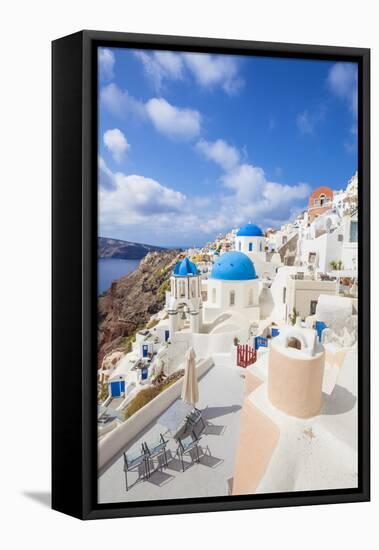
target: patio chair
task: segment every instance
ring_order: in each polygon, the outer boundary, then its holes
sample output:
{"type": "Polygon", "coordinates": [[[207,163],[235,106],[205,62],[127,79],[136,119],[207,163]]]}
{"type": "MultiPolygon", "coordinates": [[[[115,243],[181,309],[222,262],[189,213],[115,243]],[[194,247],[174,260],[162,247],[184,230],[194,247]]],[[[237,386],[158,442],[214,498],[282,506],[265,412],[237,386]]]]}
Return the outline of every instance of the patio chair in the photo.
{"type": "Polygon", "coordinates": [[[159,460],[163,455],[164,459],[164,465],[166,466],[168,465],[166,449],[167,442],[161,433],[158,440],[150,444],[148,444],[145,442],[142,443],[142,447],[144,451],[146,456],[147,476],[149,478],[151,474],[150,469],[150,461],[157,457],[158,463],[159,468],[159,460]]]}
{"type": "Polygon", "coordinates": [[[183,421],[179,423],[179,424],[174,431],[170,433],[171,438],[177,443],[179,438],[183,438],[186,435],[187,431],[187,424],[186,420],[183,421]]]}
{"type": "Polygon", "coordinates": [[[138,481],[142,479],[146,479],[148,471],[146,461],[147,463],[147,456],[144,448],[142,444],[141,452],[129,453],[123,453],[124,463],[124,468],[126,487],[126,491],[130,490],[129,489],[127,473],[133,471],[138,471],[138,481]]]}
{"type": "Polygon", "coordinates": [[[177,439],[178,444],[177,453],[179,455],[182,466],[183,473],[185,471],[185,467],[183,457],[185,454],[189,454],[193,462],[193,457],[191,451],[196,450],[197,460],[199,464],[200,460],[198,445],[199,440],[193,432],[191,434],[185,437],[177,439]]]}
{"type": "Polygon", "coordinates": [[[202,413],[200,409],[194,408],[187,416],[186,418],[187,426],[188,427],[192,430],[196,437],[200,437],[199,436],[206,427],[204,420],[202,417],[202,413]]]}

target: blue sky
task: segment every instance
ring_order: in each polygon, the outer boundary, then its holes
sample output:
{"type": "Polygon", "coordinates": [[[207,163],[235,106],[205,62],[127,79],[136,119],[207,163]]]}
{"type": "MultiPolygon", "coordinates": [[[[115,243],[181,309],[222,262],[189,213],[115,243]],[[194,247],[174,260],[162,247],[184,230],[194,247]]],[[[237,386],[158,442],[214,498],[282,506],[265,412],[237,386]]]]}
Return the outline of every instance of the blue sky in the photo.
{"type": "Polygon", "coordinates": [[[247,57],[109,48],[100,48],[99,56],[99,235],[165,246],[182,246],[201,245],[220,233],[250,221],[263,227],[279,227],[303,209],[312,190],[322,184],[336,189],[345,188],[348,180],[357,169],[357,70],[354,64],[261,57],[247,57]]]}

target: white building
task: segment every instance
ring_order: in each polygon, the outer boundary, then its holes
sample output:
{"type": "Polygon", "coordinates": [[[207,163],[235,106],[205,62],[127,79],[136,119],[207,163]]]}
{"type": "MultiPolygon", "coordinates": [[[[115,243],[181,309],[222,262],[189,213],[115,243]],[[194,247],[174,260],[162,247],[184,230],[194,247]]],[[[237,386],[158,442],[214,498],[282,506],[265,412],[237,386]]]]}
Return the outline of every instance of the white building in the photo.
{"type": "Polygon", "coordinates": [[[236,235],[235,244],[235,249],[246,254],[254,253],[265,252],[266,240],[261,230],[258,226],[254,224],[249,223],[242,226],[239,230],[236,235]]]}
{"type": "Polygon", "coordinates": [[[235,251],[242,252],[246,255],[253,261],[256,272],[259,277],[268,277],[272,278],[276,275],[277,268],[281,263],[277,256],[272,260],[270,252],[268,252],[268,242],[261,229],[256,224],[249,223],[242,226],[237,233],[235,240],[235,251]]]}
{"type": "Polygon", "coordinates": [[[347,186],[345,190],[341,190],[334,193],[333,204],[337,211],[342,216],[353,208],[357,206],[358,202],[358,176],[357,171],[349,181],[347,186]]]}
{"type": "Polygon", "coordinates": [[[340,296],[320,295],[315,314],[315,320],[324,324],[325,328],[322,333],[324,342],[330,343],[338,348],[347,348],[356,345],[358,338],[358,329],[357,300],[340,296]]]}
{"type": "Polygon", "coordinates": [[[170,325],[170,336],[173,336],[187,318],[188,315],[190,319],[190,327],[192,332],[199,332],[201,325],[201,309],[202,305],[201,294],[201,276],[195,264],[187,257],[176,264],[170,281],[171,285],[171,295],[168,302],[168,310],[170,325]]]}
{"type": "Polygon", "coordinates": [[[204,304],[204,322],[212,322],[219,315],[229,310],[245,314],[243,315],[251,320],[255,320],[259,319],[259,283],[253,261],[245,254],[238,251],[233,251],[221,255],[215,262],[210,277],[207,282],[207,300],[204,304]]]}
{"type": "Polygon", "coordinates": [[[312,275],[303,272],[299,272],[295,274],[290,274],[287,278],[287,284],[283,291],[283,303],[285,303],[285,320],[290,323],[290,318],[294,313],[304,319],[309,316],[315,314],[319,298],[321,294],[337,295],[339,286],[336,278],[331,278],[328,280],[323,280],[312,275]]]}
{"type": "Polygon", "coordinates": [[[342,221],[343,235],[341,258],[343,269],[357,271],[358,265],[357,266],[358,254],[358,223],[357,212],[352,216],[348,216],[344,217],[342,221]]]}
{"type": "Polygon", "coordinates": [[[356,271],[357,267],[358,241],[357,227],[358,227],[357,215],[351,216],[346,215],[337,222],[335,216],[327,216],[319,222],[319,217],[299,241],[298,252],[301,266],[310,266],[314,269],[321,272],[327,272],[333,270],[332,266],[334,262],[340,265],[339,269],[356,271]]]}

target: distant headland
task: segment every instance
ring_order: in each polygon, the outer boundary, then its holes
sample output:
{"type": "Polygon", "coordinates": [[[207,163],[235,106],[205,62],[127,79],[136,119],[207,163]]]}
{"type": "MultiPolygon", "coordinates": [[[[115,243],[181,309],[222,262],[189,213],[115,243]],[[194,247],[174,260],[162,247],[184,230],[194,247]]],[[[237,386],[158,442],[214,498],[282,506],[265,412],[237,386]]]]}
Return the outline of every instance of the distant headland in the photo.
{"type": "Polygon", "coordinates": [[[133,259],[138,260],[143,258],[150,252],[161,251],[165,248],[157,246],[120,240],[111,238],[98,237],[98,258],[102,258],[133,259]]]}

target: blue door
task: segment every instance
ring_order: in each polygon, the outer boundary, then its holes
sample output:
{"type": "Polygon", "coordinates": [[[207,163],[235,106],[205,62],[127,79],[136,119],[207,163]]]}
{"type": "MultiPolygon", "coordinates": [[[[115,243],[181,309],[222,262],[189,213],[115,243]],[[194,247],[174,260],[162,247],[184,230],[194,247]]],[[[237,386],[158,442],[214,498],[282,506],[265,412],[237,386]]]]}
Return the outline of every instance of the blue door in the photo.
{"type": "Polygon", "coordinates": [[[249,243],[249,251],[250,253],[253,249],[253,243],[249,243]]]}
{"type": "Polygon", "coordinates": [[[120,381],[120,392],[123,396],[125,393],[125,381],[120,381]]]}
{"type": "Polygon", "coordinates": [[[142,347],[143,353],[143,357],[147,357],[148,353],[148,347],[147,345],[143,345],[142,347]]]}
{"type": "Polygon", "coordinates": [[[170,333],[170,332],[169,330],[165,330],[165,341],[168,341],[170,333]]]}
{"type": "Polygon", "coordinates": [[[118,381],[114,381],[116,382],[111,382],[111,396],[116,398],[121,396],[121,383],[118,381]]]}
{"type": "Polygon", "coordinates": [[[325,328],[327,328],[327,326],[324,322],[318,321],[316,321],[316,325],[315,326],[319,341],[321,341],[322,333],[325,328]]]}
{"type": "Polygon", "coordinates": [[[141,370],[141,380],[146,380],[148,376],[148,369],[147,367],[143,367],[141,370]]]}
{"type": "Polygon", "coordinates": [[[268,339],[260,336],[256,336],[258,337],[255,337],[255,349],[257,350],[261,347],[268,347],[268,339]]]}

